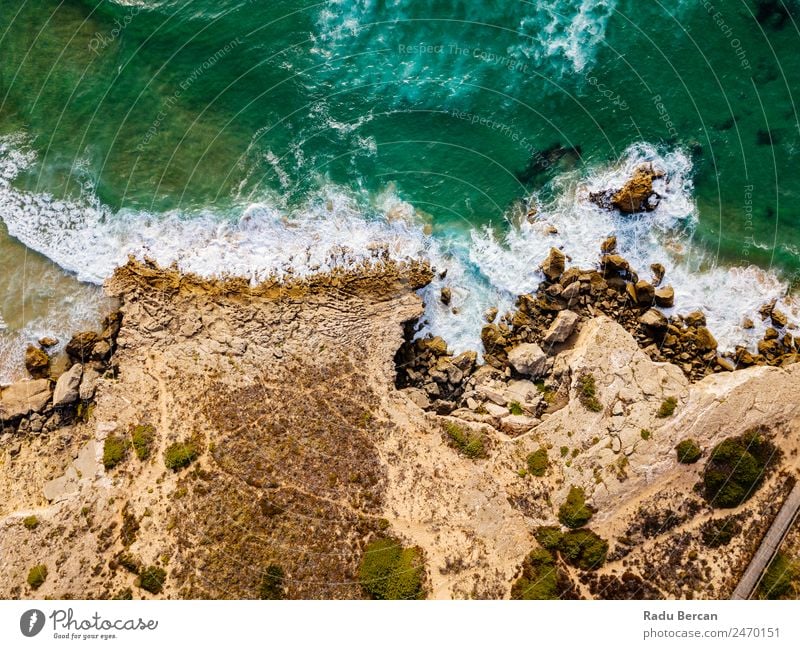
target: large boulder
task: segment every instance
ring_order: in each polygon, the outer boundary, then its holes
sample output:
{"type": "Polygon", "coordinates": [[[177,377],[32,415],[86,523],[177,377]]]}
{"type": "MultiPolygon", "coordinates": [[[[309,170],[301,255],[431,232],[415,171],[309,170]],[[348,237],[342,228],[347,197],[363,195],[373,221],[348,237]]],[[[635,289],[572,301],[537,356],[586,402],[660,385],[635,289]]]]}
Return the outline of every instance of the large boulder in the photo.
{"type": "Polygon", "coordinates": [[[91,331],[86,331],[74,335],[71,340],[67,343],[65,350],[67,354],[72,360],[80,363],[88,361],[94,350],[94,348],[99,339],[98,333],[91,331]]]}
{"type": "Polygon", "coordinates": [[[419,346],[422,350],[427,351],[436,356],[444,356],[448,354],[447,344],[442,337],[437,336],[437,337],[422,339],[418,341],[419,346]]]}
{"type": "Polygon", "coordinates": [[[66,372],[60,376],[57,382],[53,396],[53,403],[54,407],[62,407],[73,403],[79,399],[79,390],[84,367],[80,364],[75,364],[66,372]]]}
{"type": "Polygon", "coordinates": [[[548,345],[565,342],[573,332],[579,320],[579,316],[575,312],[568,310],[564,310],[558,314],[544,335],[543,342],[548,345]]]}
{"type": "Polygon", "coordinates": [[[630,269],[630,264],[625,258],[617,254],[609,254],[603,256],[601,260],[601,264],[603,271],[607,274],[624,272],[628,272],[630,269]]]}
{"type": "Polygon", "coordinates": [[[509,362],[514,369],[521,374],[533,377],[537,377],[545,374],[546,370],[547,356],[538,344],[532,343],[523,343],[511,349],[508,353],[508,358],[509,362]]]}
{"type": "Polygon", "coordinates": [[[675,294],[672,286],[666,286],[655,289],[655,302],[658,307],[669,308],[674,306],[674,302],[675,294]]]}
{"type": "Polygon", "coordinates": [[[696,344],[700,351],[708,351],[715,350],[718,344],[715,338],[705,326],[698,328],[695,338],[696,344]]]}
{"type": "Polygon", "coordinates": [[[551,248],[548,258],[541,264],[540,268],[549,281],[554,282],[564,273],[566,257],[562,252],[554,248],[551,248]]]}
{"type": "Polygon", "coordinates": [[[36,379],[40,379],[47,378],[50,373],[50,357],[42,350],[30,344],[25,351],[25,365],[27,370],[31,376],[36,379]]]}
{"type": "Polygon", "coordinates": [[[635,170],[632,177],[618,190],[611,189],[590,194],[590,200],[604,209],[616,209],[624,213],[629,214],[655,210],[658,205],[660,197],[653,188],[653,181],[664,176],[664,172],[656,169],[650,164],[642,164],[635,170]]]}
{"type": "Polygon", "coordinates": [[[79,398],[82,400],[87,401],[93,398],[95,392],[97,380],[101,377],[100,373],[95,369],[87,365],[84,369],[80,383],[79,390],[79,398]]]}
{"type": "Polygon", "coordinates": [[[10,421],[16,418],[28,415],[33,412],[39,413],[43,410],[49,401],[51,393],[50,382],[46,378],[30,381],[24,381],[10,385],[0,390],[0,421],[10,421]]]}
{"type": "Polygon", "coordinates": [[[649,329],[656,331],[662,331],[667,329],[669,322],[665,315],[655,308],[651,308],[642,315],[639,319],[640,324],[649,329]]]}

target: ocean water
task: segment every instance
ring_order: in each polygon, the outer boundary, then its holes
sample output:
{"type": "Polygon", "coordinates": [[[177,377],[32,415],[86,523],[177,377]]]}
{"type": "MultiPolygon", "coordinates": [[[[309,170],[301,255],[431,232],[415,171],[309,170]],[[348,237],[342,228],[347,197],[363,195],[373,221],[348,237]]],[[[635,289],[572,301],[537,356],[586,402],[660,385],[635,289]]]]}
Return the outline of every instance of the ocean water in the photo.
{"type": "Polygon", "coordinates": [[[42,0],[22,3],[0,0],[0,246],[3,299],[0,303],[0,381],[19,375],[19,349],[36,335],[63,336],[104,308],[99,283],[132,253],[207,274],[241,273],[256,281],[271,274],[308,273],[389,253],[394,258],[426,257],[448,275],[431,286],[423,332],[442,333],[456,351],[478,346],[482,310],[494,304],[507,309],[517,293],[534,288],[541,279],[536,267],[551,246],[562,246],[575,263],[593,264],[601,239],[616,233],[623,253],[642,269],[655,260],[666,264],[680,312],[703,307],[722,346],[753,342],[762,330],[743,331],[740,321],[770,299],[782,299],[786,310],[800,317],[790,293],[800,274],[800,178],[791,163],[800,143],[800,124],[793,94],[800,80],[800,4],[795,0],[653,0],[561,0],[468,2],[464,0],[272,0],[42,0]],[[641,161],[651,161],[668,172],[657,211],[634,217],[602,212],[586,200],[590,191],[620,184],[641,161]],[[435,295],[444,283],[452,287],[457,314],[440,304],[435,295]],[[533,224],[520,215],[530,203],[539,211],[533,224]]]}

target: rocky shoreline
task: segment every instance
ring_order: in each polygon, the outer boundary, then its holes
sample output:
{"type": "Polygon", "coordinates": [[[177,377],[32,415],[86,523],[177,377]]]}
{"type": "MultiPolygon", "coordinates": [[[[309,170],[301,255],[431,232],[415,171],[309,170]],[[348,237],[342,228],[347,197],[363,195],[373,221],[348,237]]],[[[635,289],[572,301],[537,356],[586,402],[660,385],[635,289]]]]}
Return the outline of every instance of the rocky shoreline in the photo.
{"type": "Polygon", "coordinates": [[[424,308],[418,292],[434,278],[428,265],[383,263],[290,282],[271,281],[255,287],[239,278],[206,279],[133,259],[106,284],[120,308],[103,321],[101,331],[75,334],[61,359],[46,355],[53,341],[44,340],[26,353],[31,379],[0,390],[0,552],[9,559],[0,567],[3,597],[224,597],[351,598],[382,591],[358,583],[370,547],[409,547],[418,579],[409,596],[495,598],[528,596],[544,571],[554,571],[553,591],[534,590],[535,597],[726,597],[783,495],[800,473],[800,368],[789,322],[770,304],[760,314],[772,324],[756,354],[720,354],[700,312],[667,316],[673,300],[668,271],[656,264],[647,280],[639,276],[608,239],[595,269],[570,268],[564,254],[554,249],[540,267],[545,279],[534,293],[520,296],[513,313],[487,312],[482,350],[452,355],[444,339],[413,337],[424,308]],[[705,468],[717,445],[758,429],[779,453],[753,497],[723,514],[701,494],[705,468]],[[729,511],[736,524],[722,552],[707,530],[723,526],[729,511]],[[689,463],[675,452],[686,445],[694,451],[689,463]]]}
{"type": "Polygon", "coordinates": [[[424,409],[492,425],[506,432],[524,432],[535,426],[537,418],[551,409],[563,386],[564,368],[554,367],[554,357],[568,346],[586,322],[603,315],[612,319],[630,333],[651,360],[675,364],[693,383],[715,373],[730,372],[754,366],[788,366],[800,361],[800,354],[786,316],[772,304],[764,304],[759,313],[769,325],[755,355],[742,346],[722,354],[701,310],[668,316],[661,310],[674,307],[674,289],[664,282],[668,273],[661,263],[650,267],[651,278],[645,279],[616,251],[616,240],[612,236],[602,244],[597,268],[567,267],[566,255],[554,248],[540,266],[545,278],[535,293],[519,295],[515,310],[499,317],[496,309],[489,310],[481,335],[485,365],[477,365],[478,353],[473,351],[454,356],[448,353],[447,341],[439,337],[415,339],[413,322],[407,326],[406,342],[396,355],[397,387],[407,390],[414,402],[424,409]],[[522,412],[508,413],[509,403],[517,404],[522,412]]]}
{"type": "Polygon", "coordinates": [[[37,346],[29,345],[25,353],[25,364],[31,380],[0,387],[0,435],[29,432],[33,434],[51,433],[74,422],[76,418],[86,417],[93,401],[97,383],[102,378],[114,378],[118,369],[114,362],[117,336],[120,330],[122,316],[118,310],[103,319],[100,333],[93,331],[78,332],[66,345],[63,355],[53,358],[48,353],[48,349],[55,347],[59,342],[52,338],[42,338],[37,346]]]}

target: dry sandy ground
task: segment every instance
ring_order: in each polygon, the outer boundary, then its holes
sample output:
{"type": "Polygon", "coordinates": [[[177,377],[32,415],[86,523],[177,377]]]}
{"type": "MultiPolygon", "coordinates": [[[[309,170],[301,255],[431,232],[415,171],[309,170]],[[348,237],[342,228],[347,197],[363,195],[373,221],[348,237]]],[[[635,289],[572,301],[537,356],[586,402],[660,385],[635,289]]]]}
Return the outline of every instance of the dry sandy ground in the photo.
{"type": "Polygon", "coordinates": [[[596,511],[590,527],[611,543],[610,561],[599,572],[583,574],[565,566],[581,597],[727,597],[779,505],[789,479],[798,477],[800,364],[784,368],[760,367],[711,376],[691,386],[677,367],[651,361],[622,327],[605,317],[589,321],[554,361],[567,381],[569,399],[516,438],[484,425],[470,423],[487,435],[488,458],[472,461],[448,445],[441,417],[421,411],[405,393],[394,388],[394,355],[403,340],[403,323],[421,315],[422,304],[414,291],[431,277],[427,268],[387,266],[288,284],[271,283],[253,289],[239,280],[209,281],[131,262],[108,285],[120,301],[124,317],[117,355],[118,379],[102,379],[91,416],[48,435],[4,435],[0,448],[0,596],[13,598],[71,597],[152,596],[137,586],[137,566],[161,566],[168,575],[160,597],[258,597],[262,575],[270,564],[283,567],[289,598],[364,597],[356,576],[364,545],[377,535],[389,533],[423,549],[429,598],[506,598],[526,556],[536,545],[532,532],[540,525],[556,524],[558,508],[572,485],[583,487],[596,511]],[[735,511],[711,511],[696,488],[705,459],[694,465],[678,465],[674,448],[681,439],[693,437],[707,453],[719,440],[765,424],[783,456],[754,497],[735,511]],[[108,435],[124,436],[143,423],[156,429],[150,457],[142,461],[132,454],[110,471],[102,466],[103,443],[108,435]],[[727,546],[709,549],[700,539],[700,527],[708,518],[740,514],[744,530],[727,546]],[[200,456],[189,468],[176,472],[164,467],[164,452],[172,442],[192,440],[200,456]],[[576,397],[576,378],[586,370],[595,375],[602,412],[589,412],[576,397]],[[549,448],[550,468],[543,478],[521,474],[528,454],[542,446],[549,448]],[[30,568],[39,563],[48,567],[46,582],[35,592],[25,583],[30,568]],[[679,400],[675,415],[663,420],[655,412],[669,395],[679,400]],[[29,530],[22,521],[34,514],[39,525],[29,530]]]}

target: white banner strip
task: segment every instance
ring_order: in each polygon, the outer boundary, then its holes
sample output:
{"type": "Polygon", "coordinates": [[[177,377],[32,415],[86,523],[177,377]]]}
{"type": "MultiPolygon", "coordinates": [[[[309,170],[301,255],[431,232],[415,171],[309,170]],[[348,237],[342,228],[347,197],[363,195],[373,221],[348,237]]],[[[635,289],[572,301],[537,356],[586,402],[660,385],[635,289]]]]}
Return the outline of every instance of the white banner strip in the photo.
{"type": "Polygon", "coordinates": [[[105,646],[117,648],[168,647],[363,647],[371,649],[440,647],[445,648],[571,646],[627,648],[682,646],[689,647],[761,648],[800,647],[800,603],[787,601],[659,602],[396,602],[136,601],[0,601],[0,647],[38,647],[105,646]]]}

